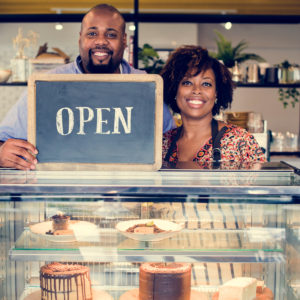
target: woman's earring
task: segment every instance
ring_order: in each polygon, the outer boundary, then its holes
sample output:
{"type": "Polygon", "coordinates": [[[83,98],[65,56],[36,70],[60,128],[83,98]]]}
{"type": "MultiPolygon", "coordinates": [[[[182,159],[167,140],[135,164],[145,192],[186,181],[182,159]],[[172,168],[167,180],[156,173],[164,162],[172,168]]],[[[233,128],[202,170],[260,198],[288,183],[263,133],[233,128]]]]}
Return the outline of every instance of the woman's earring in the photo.
{"type": "Polygon", "coordinates": [[[176,95],[174,99],[176,102],[177,98],[176,95]]]}
{"type": "Polygon", "coordinates": [[[218,100],[218,99],[216,98],[214,102],[216,105],[218,100]]]}

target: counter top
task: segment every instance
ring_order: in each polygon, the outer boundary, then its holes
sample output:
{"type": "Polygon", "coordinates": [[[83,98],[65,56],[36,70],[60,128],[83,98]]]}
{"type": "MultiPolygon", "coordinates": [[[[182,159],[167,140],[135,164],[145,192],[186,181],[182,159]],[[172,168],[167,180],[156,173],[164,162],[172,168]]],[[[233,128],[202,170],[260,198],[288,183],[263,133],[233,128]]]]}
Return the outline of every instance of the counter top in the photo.
{"type": "Polygon", "coordinates": [[[294,169],[287,165],[280,163],[264,163],[262,168],[254,169],[227,170],[225,169],[206,169],[202,170],[196,169],[163,169],[157,172],[127,171],[76,171],[23,171],[7,169],[1,169],[0,174],[0,201],[12,195],[21,196],[67,194],[81,194],[83,193],[91,195],[95,194],[120,195],[145,195],[149,196],[178,195],[238,195],[260,196],[273,195],[280,196],[280,201],[290,201],[290,196],[300,195],[300,180],[294,169]]]}

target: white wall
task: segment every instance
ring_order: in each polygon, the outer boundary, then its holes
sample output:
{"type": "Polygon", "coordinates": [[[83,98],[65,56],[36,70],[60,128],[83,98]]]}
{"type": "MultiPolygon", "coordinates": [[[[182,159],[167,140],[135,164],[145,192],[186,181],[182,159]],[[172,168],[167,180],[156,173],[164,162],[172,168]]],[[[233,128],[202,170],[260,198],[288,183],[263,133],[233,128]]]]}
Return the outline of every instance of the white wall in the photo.
{"type": "MultiPolygon", "coordinates": [[[[10,67],[10,60],[15,56],[16,52],[13,46],[13,38],[15,38],[18,33],[18,29],[20,26],[23,30],[23,35],[27,37],[28,31],[32,30],[39,34],[37,46],[25,49],[25,54],[30,58],[35,57],[40,46],[47,42],[48,44],[48,51],[53,52],[52,47],[59,48],[71,57],[71,59],[74,59],[78,53],[78,39],[80,27],[80,23],[64,23],[64,30],[58,32],[54,27],[55,23],[22,23],[18,24],[14,23],[0,23],[0,68],[9,69],[10,67]]],[[[0,112],[0,119],[1,121],[10,108],[18,99],[26,87],[0,86],[0,103],[1,107],[0,112]]]]}
{"type": "MultiPolygon", "coordinates": [[[[231,30],[227,30],[220,24],[161,24],[142,24],[140,27],[140,42],[145,41],[150,41],[155,48],[175,48],[171,45],[179,46],[185,44],[199,44],[211,51],[216,51],[215,35],[214,30],[216,29],[235,45],[242,40],[246,40],[249,46],[244,52],[255,53],[263,57],[266,61],[272,65],[277,64],[287,59],[291,63],[296,63],[300,64],[300,24],[233,24],[231,30]]],[[[285,109],[278,99],[278,88],[239,88],[235,90],[232,111],[250,111],[261,112],[263,116],[268,122],[268,128],[276,132],[280,131],[284,132],[288,131],[298,133],[299,129],[299,104],[294,108],[289,107],[285,109]]],[[[250,63],[256,63],[251,61],[243,65],[244,68],[250,63]]]]}
{"type": "MultiPolygon", "coordinates": [[[[220,30],[234,45],[244,38],[249,44],[247,52],[253,52],[262,56],[271,64],[279,63],[286,59],[293,63],[300,63],[300,24],[268,24],[264,25],[254,24],[234,24],[230,31],[225,30],[220,24],[159,23],[140,23],[139,28],[139,44],[149,43],[156,48],[171,49],[184,44],[198,44],[206,47],[211,51],[216,50],[214,29],[220,30]]],[[[38,45],[48,42],[48,51],[53,47],[58,47],[74,59],[78,53],[78,39],[80,27],[80,23],[63,23],[64,27],[63,31],[56,31],[53,23],[0,23],[0,68],[9,68],[9,63],[15,52],[11,40],[17,35],[18,27],[22,27],[25,36],[30,29],[40,34],[38,45]]],[[[238,88],[235,93],[232,111],[252,111],[261,112],[273,131],[284,131],[299,132],[299,104],[293,109],[284,109],[278,99],[278,89],[265,89],[238,88]]],[[[16,101],[23,88],[5,87],[0,87],[0,101],[6,103],[5,108],[0,110],[0,121],[10,105],[16,101]]],[[[38,47],[26,51],[29,57],[35,56],[38,47]]]]}
{"type": "MultiPolygon", "coordinates": [[[[225,30],[223,26],[219,24],[198,24],[198,31],[199,36],[198,43],[205,46],[212,51],[216,51],[214,28],[219,31],[235,45],[242,40],[246,40],[249,46],[244,52],[256,53],[263,57],[266,61],[272,65],[277,64],[287,59],[291,63],[295,63],[300,64],[300,41],[299,37],[300,29],[300,24],[293,25],[285,24],[234,24],[231,30],[225,30]]],[[[284,132],[289,131],[298,133],[299,129],[299,103],[295,108],[289,107],[284,109],[282,104],[278,99],[278,89],[262,88],[257,89],[245,88],[238,88],[235,93],[234,100],[232,107],[232,111],[243,111],[247,110],[261,112],[263,116],[268,122],[268,127],[277,133],[279,131],[284,132]]],[[[244,66],[254,62],[252,61],[244,64],[244,66]]]]}

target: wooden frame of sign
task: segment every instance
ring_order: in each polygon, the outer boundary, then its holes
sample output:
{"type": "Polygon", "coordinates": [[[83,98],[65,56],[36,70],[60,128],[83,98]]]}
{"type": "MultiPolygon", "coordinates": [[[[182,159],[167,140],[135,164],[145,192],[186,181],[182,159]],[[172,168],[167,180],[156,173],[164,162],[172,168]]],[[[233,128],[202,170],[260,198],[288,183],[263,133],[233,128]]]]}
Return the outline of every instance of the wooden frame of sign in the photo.
{"type": "Polygon", "coordinates": [[[38,161],[37,170],[128,170],[152,171],[160,169],[162,162],[163,84],[162,79],[159,75],[141,74],[33,74],[30,78],[28,84],[28,141],[37,147],[39,152],[37,156],[38,161]]]}

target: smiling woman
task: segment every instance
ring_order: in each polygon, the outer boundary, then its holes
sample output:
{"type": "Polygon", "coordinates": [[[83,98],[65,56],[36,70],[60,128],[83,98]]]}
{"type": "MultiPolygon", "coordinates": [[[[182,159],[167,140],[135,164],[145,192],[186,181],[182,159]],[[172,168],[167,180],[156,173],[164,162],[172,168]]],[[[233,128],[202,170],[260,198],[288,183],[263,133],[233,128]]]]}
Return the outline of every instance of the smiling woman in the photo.
{"type": "Polygon", "coordinates": [[[247,162],[258,161],[265,162],[265,156],[252,135],[242,128],[215,120],[213,116],[217,115],[220,111],[229,107],[232,101],[233,89],[233,84],[229,70],[221,63],[217,60],[209,56],[207,50],[197,46],[183,46],[174,51],[167,62],[161,73],[164,80],[164,101],[172,108],[174,112],[181,114],[182,122],[182,126],[178,128],[171,130],[164,134],[163,143],[163,161],[176,164],[178,162],[194,161],[204,166],[216,161],[233,161],[241,163],[247,162]]]}

